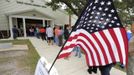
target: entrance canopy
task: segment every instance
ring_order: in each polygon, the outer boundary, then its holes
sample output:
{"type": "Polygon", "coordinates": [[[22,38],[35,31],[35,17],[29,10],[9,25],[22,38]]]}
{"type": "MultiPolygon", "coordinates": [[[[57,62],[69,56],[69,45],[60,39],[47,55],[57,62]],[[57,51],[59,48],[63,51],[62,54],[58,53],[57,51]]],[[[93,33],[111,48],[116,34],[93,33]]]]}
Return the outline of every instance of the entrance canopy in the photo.
{"type": "Polygon", "coordinates": [[[15,15],[24,16],[28,16],[42,18],[51,19],[55,19],[55,18],[50,16],[50,14],[46,14],[45,12],[42,12],[36,9],[27,9],[19,11],[7,12],[6,15],[8,16],[15,15]]]}

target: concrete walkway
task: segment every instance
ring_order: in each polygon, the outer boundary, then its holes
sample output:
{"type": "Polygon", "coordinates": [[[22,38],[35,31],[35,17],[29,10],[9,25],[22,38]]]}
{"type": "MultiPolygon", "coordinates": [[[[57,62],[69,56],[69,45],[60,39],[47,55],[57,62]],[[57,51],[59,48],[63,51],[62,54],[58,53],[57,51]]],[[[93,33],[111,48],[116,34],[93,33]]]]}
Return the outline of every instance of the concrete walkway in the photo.
{"type": "MultiPolygon", "coordinates": [[[[58,71],[59,75],[86,75],[91,75],[89,74],[88,74],[87,69],[88,68],[85,61],[84,55],[83,54],[81,58],[75,57],[72,55],[68,60],[66,59],[58,59],[55,64],[54,67],[55,65],[55,67],[58,71]]],[[[55,46],[57,45],[48,46],[47,42],[45,41],[40,40],[42,39],[38,39],[34,37],[30,38],[29,38],[32,43],[36,49],[40,56],[42,56],[46,58],[49,63],[53,63],[54,60],[58,53],[60,49],[60,47],[55,46]]],[[[111,75],[126,75],[126,73],[114,68],[112,68],[111,75]]],[[[97,74],[91,74],[92,75],[100,75],[99,71],[99,69],[97,74]]]]}

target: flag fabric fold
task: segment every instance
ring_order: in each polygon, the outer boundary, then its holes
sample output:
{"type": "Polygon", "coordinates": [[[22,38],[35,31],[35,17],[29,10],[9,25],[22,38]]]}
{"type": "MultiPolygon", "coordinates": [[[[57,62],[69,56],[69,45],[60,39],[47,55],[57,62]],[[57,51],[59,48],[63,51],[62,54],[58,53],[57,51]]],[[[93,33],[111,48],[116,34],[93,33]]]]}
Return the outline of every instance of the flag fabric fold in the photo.
{"type": "Polygon", "coordinates": [[[115,8],[114,7],[112,0],[92,0],[92,2],[88,3],[87,7],[86,8],[79,19],[79,21],[77,22],[75,27],[71,33],[68,39],[63,47],[61,52],[58,57],[58,58],[62,58],[66,57],[70,55],[72,51],[75,46],[79,45],[84,52],[85,53],[86,61],[89,66],[102,66],[113,63],[119,62],[125,65],[126,65],[128,58],[127,59],[128,47],[128,42],[126,32],[123,26],[120,21],[115,8]]]}

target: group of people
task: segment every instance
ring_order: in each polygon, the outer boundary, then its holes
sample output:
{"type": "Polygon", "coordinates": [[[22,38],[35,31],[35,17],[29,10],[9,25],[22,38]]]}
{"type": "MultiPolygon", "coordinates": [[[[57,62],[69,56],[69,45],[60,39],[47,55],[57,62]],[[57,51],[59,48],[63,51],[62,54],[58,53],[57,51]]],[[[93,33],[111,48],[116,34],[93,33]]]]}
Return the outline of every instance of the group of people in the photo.
{"type": "MultiPolygon", "coordinates": [[[[45,28],[43,27],[36,27],[35,30],[32,28],[29,29],[30,33],[30,35],[34,35],[38,38],[40,38],[41,36],[42,40],[46,40],[46,38],[49,45],[52,44],[53,44],[54,41],[57,46],[62,46],[63,42],[63,36],[64,34],[64,39],[67,40],[72,29],[73,28],[69,25],[66,25],[64,28],[64,29],[61,27],[57,25],[53,28],[49,25],[45,28]]],[[[128,27],[126,27],[127,35],[129,43],[129,52],[128,56],[129,54],[128,60],[129,58],[128,64],[127,75],[134,75],[134,65],[133,67],[134,59],[134,35],[133,37],[134,33],[134,24],[131,25],[131,29],[130,31],[128,27]]],[[[105,66],[99,67],[99,69],[101,73],[101,75],[110,75],[110,72],[111,68],[115,65],[113,64],[115,63],[111,64],[105,66]]],[[[88,71],[91,75],[92,72],[96,73],[97,71],[97,67],[89,67],[88,71]]],[[[13,37],[15,40],[17,36],[16,32],[17,34],[17,29],[15,25],[12,30],[14,34],[13,33],[13,37]]],[[[77,52],[80,52],[80,47],[76,47],[76,48],[73,49],[76,50],[77,50],[77,52]]],[[[80,56],[78,57],[81,57],[81,55],[79,54],[80,56]]],[[[75,55],[77,56],[78,53],[75,55]]]]}
{"type": "MultiPolygon", "coordinates": [[[[48,27],[35,27],[33,32],[32,28],[33,29],[32,27],[31,31],[32,29],[32,33],[29,28],[30,34],[32,34],[34,33],[34,36],[36,36],[39,40],[41,37],[42,40],[46,40],[48,43],[48,45],[53,45],[53,43],[54,43],[59,46],[62,46],[63,42],[63,36],[62,36],[64,31],[62,27],[57,25],[53,28],[49,25],[46,26],[48,27]]],[[[33,35],[32,35],[32,36],[33,36],[33,35]]]]}
{"type": "MultiPolygon", "coordinates": [[[[34,36],[38,38],[38,39],[42,38],[40,39],[45,40],[48,42],[48,45],[53,45],[54,42],[57,46],[62,46],[64,41],[67,40],[68,37],[70,32],[71,32],[72,27],[70,26],[72,25],[65,24],[64,28],[61,26],[55,25],[55,27],[53,27],[49,25],[45,26],[47,27],[39,26],[35,26],[27,27],[26,30],[27,36],[29,36],[33,37],[34,36]]],[[[13,37],[15,40],[18,36],[18,29],[15,25],[12,29],[13,35],[13,37]]]]}

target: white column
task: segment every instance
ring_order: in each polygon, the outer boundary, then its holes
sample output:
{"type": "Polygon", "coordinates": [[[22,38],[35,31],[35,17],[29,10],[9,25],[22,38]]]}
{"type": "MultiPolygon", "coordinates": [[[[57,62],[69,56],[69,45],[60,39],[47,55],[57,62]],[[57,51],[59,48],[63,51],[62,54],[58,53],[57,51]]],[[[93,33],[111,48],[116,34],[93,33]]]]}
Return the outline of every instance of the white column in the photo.
{"type": "Polygon", "coordinates": [[[13,17],[9,16],[9,21],[10,33],[10,39],[13,39],[13,34],[12,30],[13,26],[12,18],[13,17]]]}
{"type": "Polygon", "coordinates": [[[23,26],[24,36],[26,39],[26,27],[25,18],[23,18],[23,26]]]}
{"type": "Polygon", "coordinates": [[[55,25],[55,20],[51,20],[52,24],[52,27],[56,26],[55,25]]]}
{"type": "Polygon", "coordinates": [[[43,18],[42,22],[43,20],[43,27],[45,27],[45,20],[43,18]]]}

